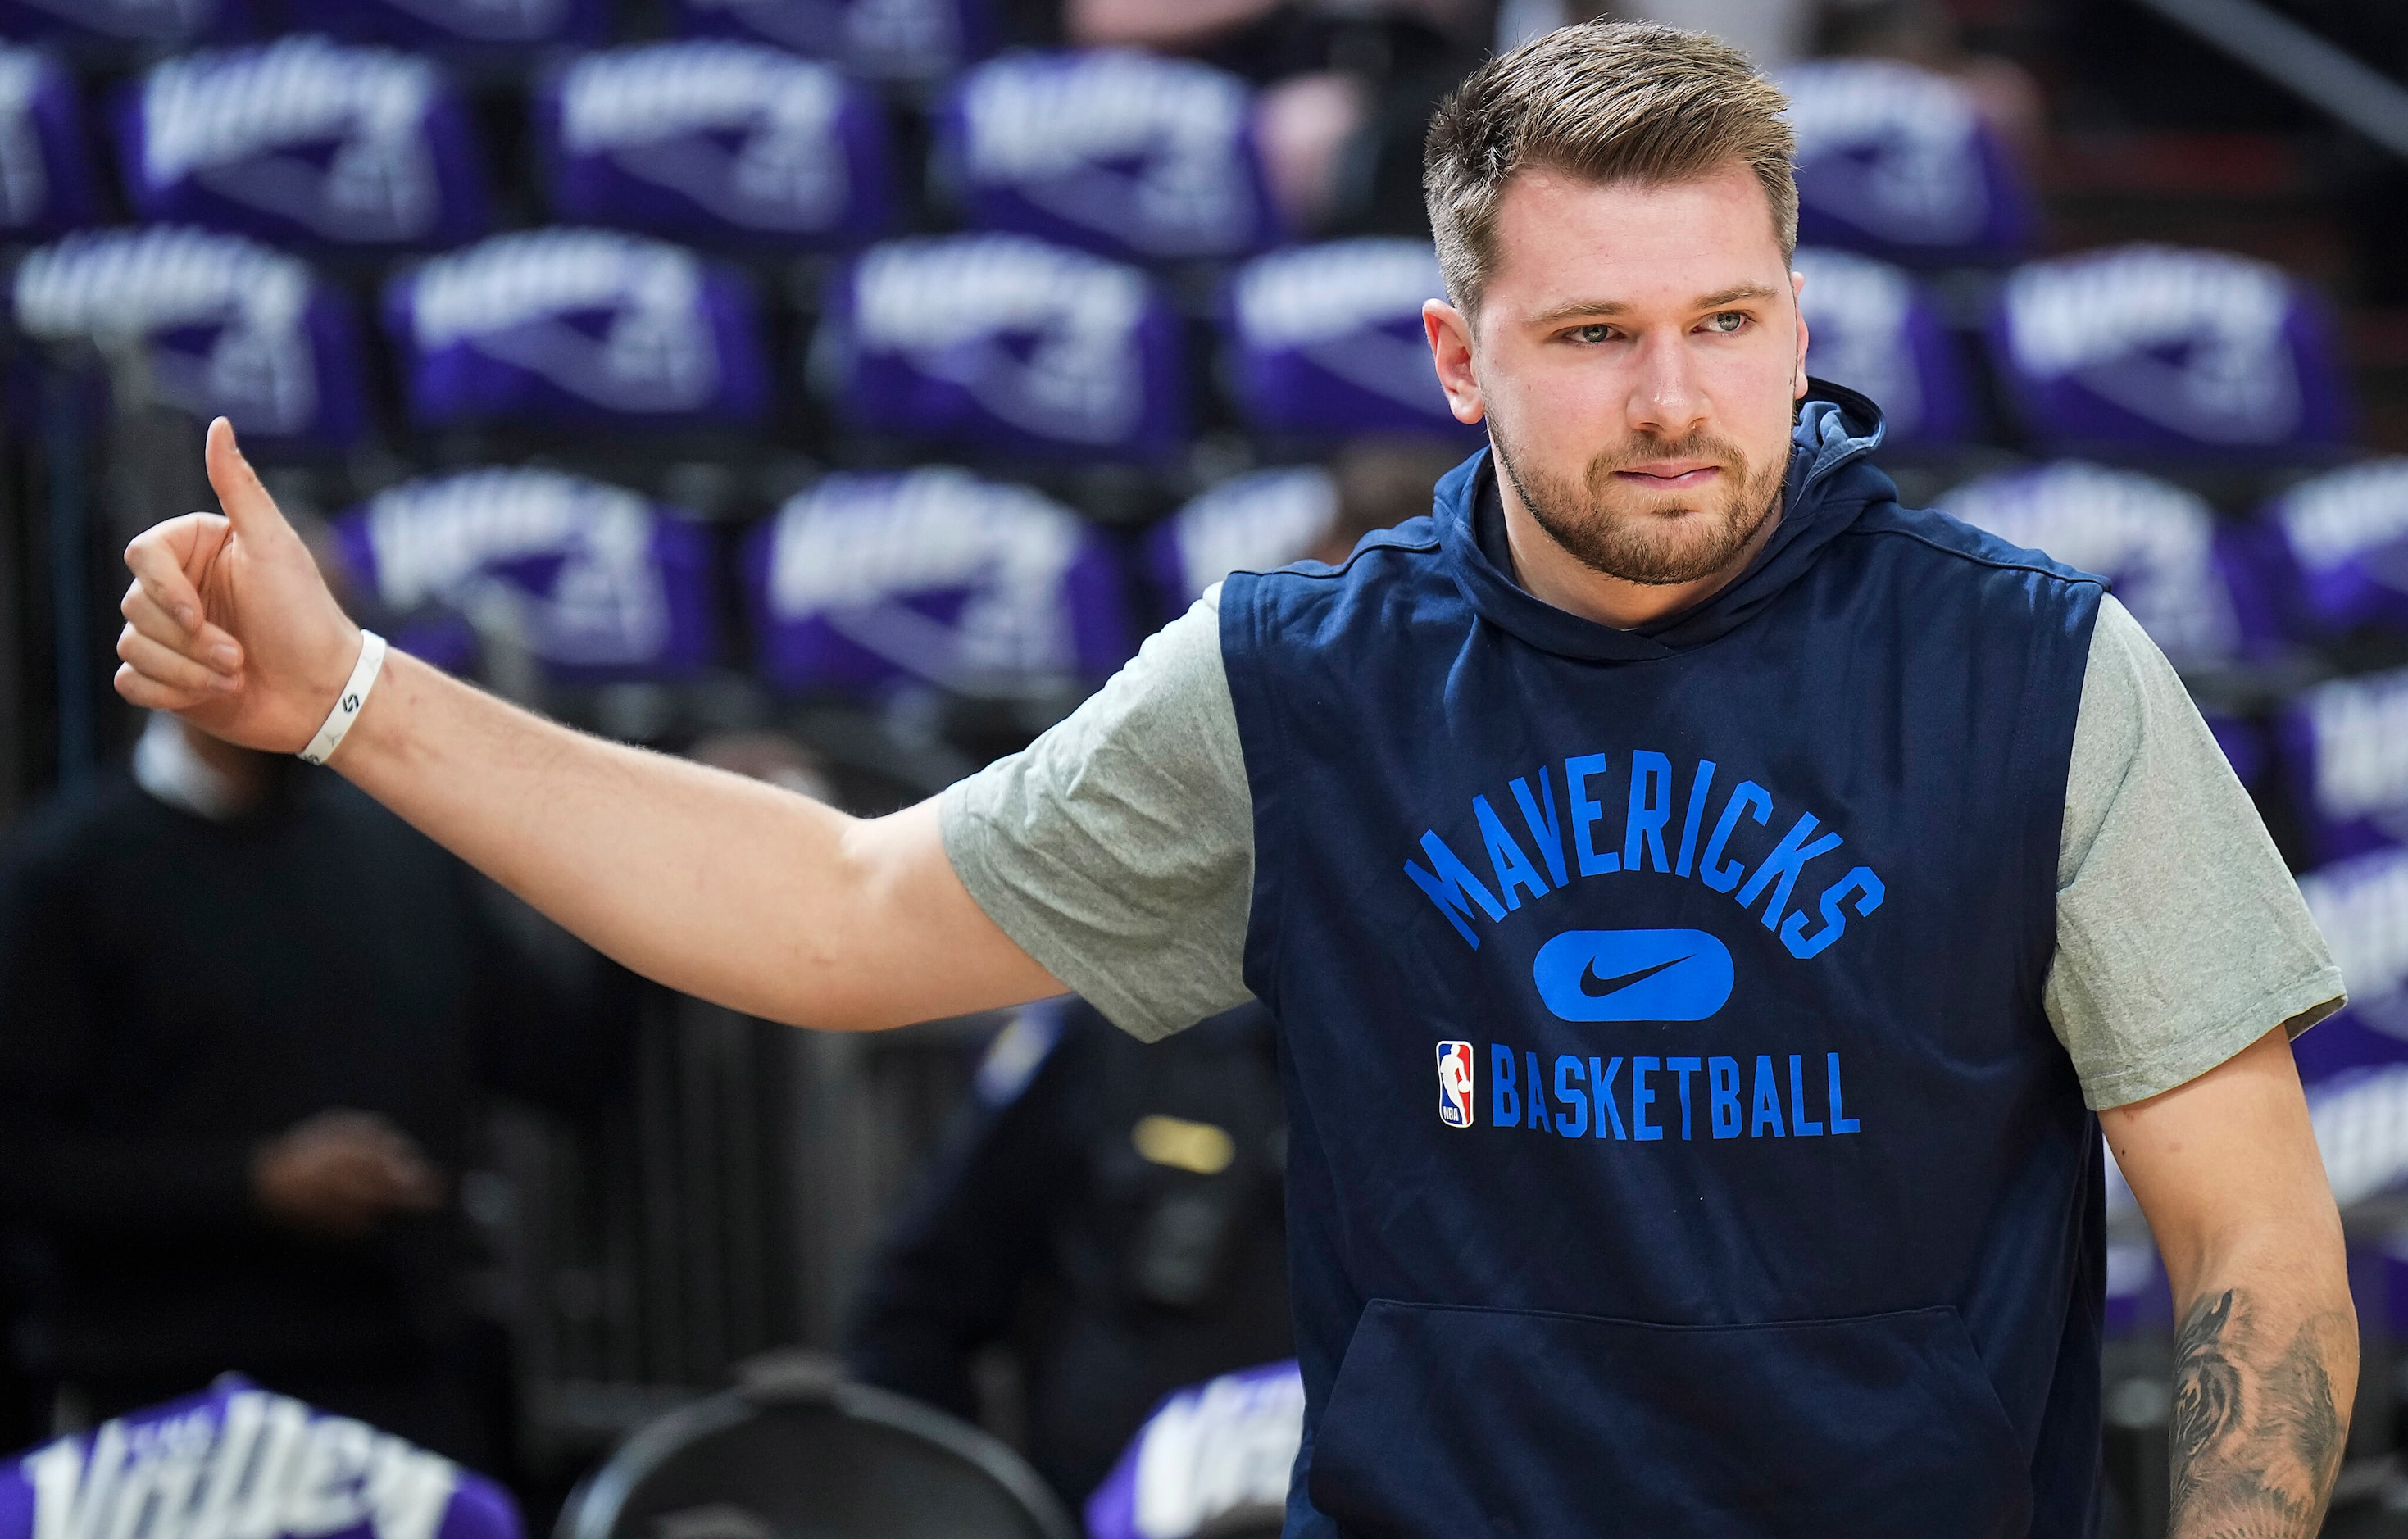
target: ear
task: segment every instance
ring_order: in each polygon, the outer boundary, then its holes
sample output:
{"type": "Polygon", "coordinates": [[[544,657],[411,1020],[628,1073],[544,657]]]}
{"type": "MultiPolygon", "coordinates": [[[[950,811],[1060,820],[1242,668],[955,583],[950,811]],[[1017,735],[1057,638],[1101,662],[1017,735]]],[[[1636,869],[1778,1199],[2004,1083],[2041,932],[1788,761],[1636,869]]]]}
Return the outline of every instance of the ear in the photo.
{"type": "Polygon", "coordinates": [[[1806,363],[1810,343],[1809,330],[1799,300],[1806,280],[1802,273],[1793,272],[1791,276],[1793,290],[1793,306],[1796,311],[1796,360],[1793,381],[1793,400],[1803,399],[1808,388],[1806,363]]]}
{"type": "Polygon", "coordinates": [[[1474,364],[1471,325],[1464,315],[1443,300],[1426,300],[1421,311],[1437,377],[1446,394],[1453,414],[1466,425],[1479,423],[1484,416],[1484,405],[1474,364]]]}

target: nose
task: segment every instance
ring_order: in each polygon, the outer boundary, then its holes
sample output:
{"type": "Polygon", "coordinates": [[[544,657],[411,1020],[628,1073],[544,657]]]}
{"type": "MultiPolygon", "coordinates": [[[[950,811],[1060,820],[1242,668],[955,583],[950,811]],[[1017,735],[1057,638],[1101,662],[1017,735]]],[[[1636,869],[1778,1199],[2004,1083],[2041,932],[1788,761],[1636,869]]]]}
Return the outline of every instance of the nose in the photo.
{"type": "Polygon", "coordinates": [[[1703,427],[1711,417],[1711,404],[1684,343],[1686,335],[1657,332],[1647,335],[1640,350],[1637,373],[1625,408],[1630,429],[1673,439],[1703,427]]]}

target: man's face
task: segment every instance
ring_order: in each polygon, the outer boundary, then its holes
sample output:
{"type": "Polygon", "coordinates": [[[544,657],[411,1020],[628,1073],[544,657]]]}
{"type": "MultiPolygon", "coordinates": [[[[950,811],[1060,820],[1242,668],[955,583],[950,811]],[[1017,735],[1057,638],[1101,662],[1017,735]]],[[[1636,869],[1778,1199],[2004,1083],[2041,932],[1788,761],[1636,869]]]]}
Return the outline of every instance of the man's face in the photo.
{"type": "Polygon", "coordinates": [[[1794,403],[1803,393],[1806,331],[1759,181],[1736,160],[1706,178],[1668,186],[1593,185],[1541,169],[1516,175],[1499,203],[1494,269],[1472,328],[1443,304],[1425,310],[1440,376],[1459,419],[1487,421],[1499,467],[1536,522],[1583,565],[1607,576],[1649,586],[1688,583],[1726,570],[1772,515],[1787,461],[1794,403]]]}

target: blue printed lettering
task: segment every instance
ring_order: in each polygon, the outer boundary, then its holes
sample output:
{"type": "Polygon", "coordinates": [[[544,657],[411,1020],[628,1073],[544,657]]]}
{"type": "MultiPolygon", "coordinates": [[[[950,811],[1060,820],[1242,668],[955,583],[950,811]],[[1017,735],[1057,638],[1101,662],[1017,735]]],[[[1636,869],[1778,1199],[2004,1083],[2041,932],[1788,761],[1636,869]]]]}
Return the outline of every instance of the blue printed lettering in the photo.
{"type": "Polygon", "coordinates": [[[1526,778],[1516,777],[1510,786],[1533,841],[1540,847],[1542,858],[1556,887],[1562,887],[1568,880],[1560,827],[1546,767],[1542,765],[1539,772],[1541,801],[1534,803],[1526,778]]]}
{"type": "Polygon", "coordinates": [[[1851,869],[1842,878],[1821,895],[1818,910],[1826,923],[1812,935],[1805,934],[1805,915],[1802,909],[1790,915],[1780,933],[1790,953],[1801,960],[1812,959],[1842,936],[1845,928],[1845,916],[1841,912],[1842,903],[1852,894],[1856,897],[1856,908],[1859,917],[1868,917],[1880,906],[1885,894],[1884,885],[1873,872],[1862,865],[1851,869]]]}
{"type": "Polygon", "coordinates": [[[1691,1141],[1692,1135],[1690,1076],[1702,1068],[1701,1059],[1695,1057],[1670,1057],[1666,1060],[1666,1066],[1678,1075],[1678,1089],[1681,1106],[1681,1136],[1684,1141],[1691,1141]]]}
{"type": "Polygon", "coordinates": [[[1568,1082],[1580,1080],[1584,1076],[1580,1058],[1566,1054],[1556,1057],[1555,1087],[1557,1100],[1568,1104],[1568,1108],[1558,1108],[1555,1114],[1556,1133],[1565,1137],[1581,1137],[1586,1133],[1588,1120],[1588,1098],[1584,1088],[1568,1088],[1568,1082]]]}
{"type": "Polygon", "coordinates": [[[1521,900],[1515,889],[1526,886],[1533,897],[1543,897],[1549,891],[1535,866],[1512,837],[1484,796],[1474,796],[1473,807],[1495,873],[1498,892],[1508,909],[1518,909],[1521,900]]]}
{"type": "Polygon", "coordinates": [[[1492,1068],[1490,1077],[1492,1089],[1492,1126],[1510,1127],[1519,1124],[1521,1116],[1520,1101],[1516,1090],[1514,1051],[1509,1046],[1492,1043],[1492,1068]]]}
{"type": "Polygon", "coordinates": [[[1670,816],[1670,762],[1663,754],[1647,750],[1633,752],[1625,843],[1620,861],[1627,871],[1641,871],[1641,852],[1643,847],[1652,857],[1655,869],[1661,873],[1670,870],[1661,834],[1670,816]]]}
{"type": "Polygon", "coordinates": [[[1825,1131],[1821,1122],[1809,1120],[1806,1117],[1802,1095],[1802,1061],[1800,1055],[1793,1054],[1789,1056],[1789,1073],[1791,1091],[1791,1125],[1796,1136],[1820,1136],[1825,1131]]]}
{"type": "Polygon", "coordinates": [[[1660,1066],[1660,1060],[1651,1056],[1634,1056],[1631,1060],[1631,1082],[1632,1093],[1631,1124],[1634,1141],[1655,1141],[1663,1139],[1663,1128],[1647,1120],[1646,1108],[1656,1101],[1656,1094],[1646,1084],[1646,1076],[1660,1066]]]}
{"type": "Polygon", "coordinates": [[[1685,877],[1690,876],[1704,808],[1716,765],[1713,760],[1702,760],[1697,767],[1685,811],[1681,843],[1674,869],[1675,876],[1685,877]]]}
{"type": "Polygon", "coordinates": [[[1830,1131],[1833,1135],[1856,1133],[1860,1127],[1859,1119],[1844,1117],[1840,1056],[1834,1051],[1827,1055],[1827,1076],[1830,1131]]]}
{"type": "Polygon", "coordinates": [[[1528,1074],[1529,1093],[1526,1099],[1527,1113],[1526,1127],[1552,1132],[1553,1128],[1546,1106],[1544,1087],[1535,1052],[1526,1053],[1528,1074]]]}
{"type": "Polygon", "coordinates": [[[1481,942],[1466,921],[1473,903],[1493,921],[1504,919],[1505,910],[1433,830],[1421,836],[1420,846],[1432,863],[1428,871],[1409,859],[1405,864],[1405,874],[1432,900],[1466,941],[1476,950],[1481,942]]]}
{"type": "Polygon", "coordinates": [[[1743,910],[1752,906],[1769,885],[1773,886],[1773,894],[1761,918],[1765,928],[1778,932],[1796,876],[1804,862],[1841,846],[1842,836],[1834,832],[1808,842],[1819,824],[1812,814],[1801,814],[1738,894],[1738,900],[1743,910]]]}
{"type": "Polygon", "coordinates": [[[1743,780],[1737,786],[1702,853],[1698,873],[1701,880],[1713,891],[1727,893],[1738,884],[1745,869],[1736,859],[1720,865],[1726,847],[1743,811],[1761,826],[1768,823],[1772,805],[1770,795],[1752,780],[1743,780]]]}
{"type": "Polygon", "coordinates": [[[1739,1088],[1739,1065],[1734,1058],[1715,1055],[1708,1060],[1712,1134],[1714,1139],[1735,1138],[1742,1132],[1742,1116],[1739,1088]]]}
{"type": "Polygon", "coordinates": [[[1588,1058],[1588,1070],[1596,1109],[1595,1136],[1603,1138],[1610,1121],[1614,1139],[1621,1140],[1627,1136],[1618,1105],[1612,1098],[1613,1086],[1625,1060],[1617,1055],[1606,1062],[1601,1070],[1598,1057],[1588,1058]]]}
{"type": "Polygon", "coordinates": [[[1603,805],[1586,795],[1584,782],[1588,776],[1607,774],[1607,760],[1602,754],[1591,754],[1566,759],[1568,799],[1572,828],[1574,851],[1579,872],[1583,876],[1618,872],[1621,864],[1617,854],[1600,853],[1594,848],[1592,827],[1603,818],[1603,805]]]}
{"type": "MultiPolygon", "coordinates": [[[[1758,1055],[1756,1062],[1753,1084],[1753,1119],[1750,1137],[1762,1137],[1769,1127],[1773,1137],[1784,1136],[1777,1083],[1770,1055],[1758,1055]]],[[[1505,1115],[1500,1112],[1498,1119],[1500,1125],[1505,1125],[1505,1115]]]]}

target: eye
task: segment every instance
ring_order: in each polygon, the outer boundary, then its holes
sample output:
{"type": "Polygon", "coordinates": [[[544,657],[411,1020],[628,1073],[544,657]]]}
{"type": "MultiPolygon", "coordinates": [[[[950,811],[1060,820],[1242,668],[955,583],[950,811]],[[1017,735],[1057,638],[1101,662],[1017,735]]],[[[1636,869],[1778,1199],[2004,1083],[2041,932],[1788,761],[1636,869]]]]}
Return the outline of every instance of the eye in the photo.
{"type": "Polygon", "coordinates": [[[1574,341],[1590,344],[1601,343],[1611,339],[1613,335],[1613,328],[1606,323],[1590,323],[1571,329],[1567,335],[1574,341]]]}
{"type": "Polygon", "coordinates": [[[1717,313],[1709,319],[1707,326],[1720,335],[1732,335],[1742,329],[1751,319],[1745,312],[1727,311],[1717,313]]]}

